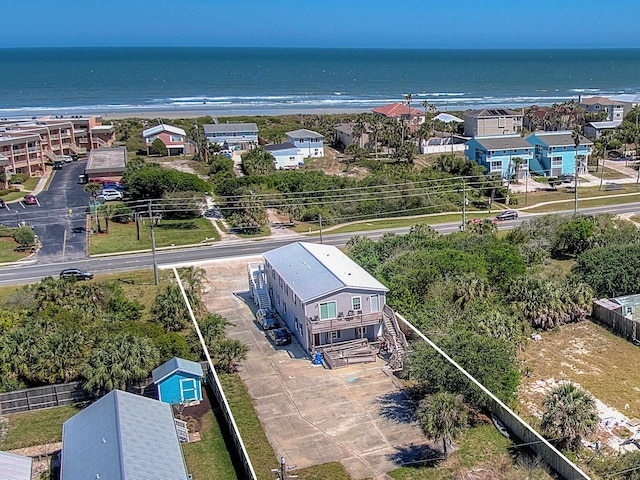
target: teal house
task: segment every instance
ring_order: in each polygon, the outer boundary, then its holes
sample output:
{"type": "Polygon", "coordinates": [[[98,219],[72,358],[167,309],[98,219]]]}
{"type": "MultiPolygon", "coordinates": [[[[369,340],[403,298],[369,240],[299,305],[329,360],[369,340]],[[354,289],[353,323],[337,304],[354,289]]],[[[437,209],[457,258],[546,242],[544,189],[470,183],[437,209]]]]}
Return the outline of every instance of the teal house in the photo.
{"type": "Polygon", "coordinates": [[[540,167],[540,172],[546,176],[573,175],[577,167],[577,174],[582,174],[587,173],[587,164],[589,155],[592,153],[593,142],[579,134],[579,142],[576,147],[573,131],[545,131],[543,132],[535,132],[528,136],[526,140],[534,147],[534,159],[540,167]]]}
{"type": "Polygon", "coordinates": [[[152,379],[157,388],[158,395],[158,399],[163,402],[170,404],[184,404],[194,402],[198,402],[202,400],[202,389],[201,380],[203,376],[202,366],[196,362],[175,357],[152,371],[152,379]]]}
{"type": "Polygon", "coordinates": [[[486,168],[486,173],[490,174],[499,175],[503,178],[511,178],[517,175],[519,179],[526,178],[529,174],[530,163],[533,157],[534,147],[518,134],[505,135],[474,136],[465,143],[465,156],[469,159],[486,168]]]}

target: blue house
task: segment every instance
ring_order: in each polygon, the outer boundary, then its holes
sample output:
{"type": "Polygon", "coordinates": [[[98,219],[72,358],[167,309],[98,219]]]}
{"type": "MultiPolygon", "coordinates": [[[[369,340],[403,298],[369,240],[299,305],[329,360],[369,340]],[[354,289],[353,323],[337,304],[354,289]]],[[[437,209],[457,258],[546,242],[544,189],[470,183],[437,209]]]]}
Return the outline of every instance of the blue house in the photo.
{"type": "Polygon", "coordinates": [[[518,169],[518,174],[519,178],[525,178],[528,176],[530,165],[533,155],[534,147],[518,134],[506,135],[475,136],[466,142],[465,147],[465,154],[467,158],[485,167],[488,174],[499,174],[504,178],[510,178],[516,174],[514,159],[519,157],[523,160],[518,169]]]}
{"type": "Polygon", "coordinates": [[[297,147],[293,143],[285,142],[285,143],[266,145],[262,148],[270,153],[274,157],[275,161],[274,161],[276,169],[295,169],[304,164],[303,157],[299,152],[297,147]]]}
{"type": "Polygon", "coordinates": [[[299,153],[305,158],[320,157],[324,157],[324,136],[316,132],[305,129],[298,129],[300,130],[291,131],[286,133],[287,141],[293,144],[297,147],[299,153]]]}
{"type": "Polygon", "coordinates": [[[60,476],[61,480],[95,479],[112,480],[147,479],[168,480],[188,480],[188,475],[171,406],[153,399],[118,390],[114,390],[64,422],[62,433],[62,450],[60,476]]]}
{"type": "Polygon", "coordinates": [[[202,396],[201,379],[203,375],[203,370],[199,363],[175,357],[152,371],[152,378],[157,387],[158,395],[158,399],[163,402],[171,404],[179,404],[202,401],[202,396]]]}
{"type": "Polygon", "coordinates": [[[556,131],[550,132],[544,131],[542,132],[535,132],[528,136],[527,140],[534,148],[534,157],[536,161],[540,166],[542,174],[553,177],[565,174],[573,175],[577,166],[578,175],[587,172],[587,165],[588,157],[592,151],[593,143],[582,135],[578,136],[580,141],[576,152],[575,142],[572,131],[556,131]]]}
{"type": "Polygon", "coordinates": [[[258,144],[258,126],[254,123],[245,123],[240,122],[236,123],[207,124],[203,125],[203,129],[205,137],[208,143],[223,146],[233,150],[244,150],[252,148],[258,144]]]}

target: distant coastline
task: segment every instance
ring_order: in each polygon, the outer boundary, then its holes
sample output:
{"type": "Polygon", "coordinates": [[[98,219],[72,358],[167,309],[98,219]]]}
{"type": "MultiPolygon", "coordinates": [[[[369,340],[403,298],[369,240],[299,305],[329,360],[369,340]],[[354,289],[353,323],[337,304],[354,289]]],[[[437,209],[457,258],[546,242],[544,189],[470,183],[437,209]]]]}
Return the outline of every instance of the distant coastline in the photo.
{"type": "Polygon", "coordinates": [[[378,106],[401,101],[410,93],[414,108],[422,109],[425,101],[442,112],[491,107],[521,108],[535,104],[543,106],[575,99],[580,95],[611,95],[623,93],[640,93],[640,49],[516,50],[324,49],[298,48],[101,48],[44,48],[0,49],[0,118],[103,114],[108,117],[147,116],[214,116],[273,115],[364,112],[378,106]]]}

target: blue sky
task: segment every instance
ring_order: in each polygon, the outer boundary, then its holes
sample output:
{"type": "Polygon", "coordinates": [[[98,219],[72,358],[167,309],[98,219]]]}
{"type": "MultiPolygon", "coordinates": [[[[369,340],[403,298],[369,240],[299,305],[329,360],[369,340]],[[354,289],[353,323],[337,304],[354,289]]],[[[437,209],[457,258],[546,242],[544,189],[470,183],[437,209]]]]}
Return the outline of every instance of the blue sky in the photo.
{"type": "Polygon", "coordinates": [[[252,46],[331,47],[434,48],[640,48],[640,31],[636,21],[640,16],[640,1],[636,0],[509,0],[322,0],[313,2],[304,0],[109,0],[105,1],[27,0],[7,2],[1,9],[3,21],[0,31],[0,47],[51,46],[252,46]]]}

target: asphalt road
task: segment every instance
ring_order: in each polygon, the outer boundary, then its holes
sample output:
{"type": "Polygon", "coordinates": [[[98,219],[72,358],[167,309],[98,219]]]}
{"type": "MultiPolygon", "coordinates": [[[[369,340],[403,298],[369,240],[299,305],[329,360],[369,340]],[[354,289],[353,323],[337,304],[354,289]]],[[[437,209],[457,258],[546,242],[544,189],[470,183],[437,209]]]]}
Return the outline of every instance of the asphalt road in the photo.
{"type": "Polygon", "coordinates": [[[61,170],[54,170],[47,188],[36,196],[40,205],[26,205],[22,202],[8,204],[6,209],[0,209],[0,223],[9,226],[16,226],[22,222],[26,222],[31,225],[38,236],[42,245],[38,255],[38,263],[51,263],[82,260],[86,258],[86,233],[84,228],[86,223],[86,215],[85,210],[88,204],[89,195],[84,191],[83,186],[77,183],[79,175],[84,172],[86,161],[78,161],[65,164],[61,170]]]}
{"type": "MultiPolygon", "coordinates": [[[[57,276],[62,268],[76,267],[98,274],[112,273],[153,268],[153,257],[151,253],[138,253],[113,256],[72,260],[59,256],[47,257],[48,262],[39,261],[33,264],[5,267],[0,270],[0,285],[5,285],[36,282],[46,276],[57,276]]],[[[210,246],[158,251],[155,258],[159,265],[186,264],[210,261],[216,259],[233,258],[258,255],[300,239],[305,241],[320,242],[318,236],[306,237],[302,235],[298,238],[265,238],[258,240],[248,240],[225,242],[210,246]]],[[[597,207],[579,210],[582,214],[613,213],[618,214],[640,211],[640,202],[615,206],[597,207]]],[[[324,234],[322,243],[338,246],[344,245],[355,233],[346,234],[324,234]]],[[[400,234],[408,233],[409,227],[390,230],[378,230],[358,233],[373,239],[377,239],[386,233],[392,232],[400,234]]],[[[436,230],[444,234],[459,231],[459,222],[434,225],[436,230]]],[[[521,215],[520,219],[499,223],[499,229],[509,229],[536,215],[521,215]]],[[[571,210],[557,213],[571,214],[571,210]]],[[[79,216],[84,217],[84,211],[79,216]]]]}

